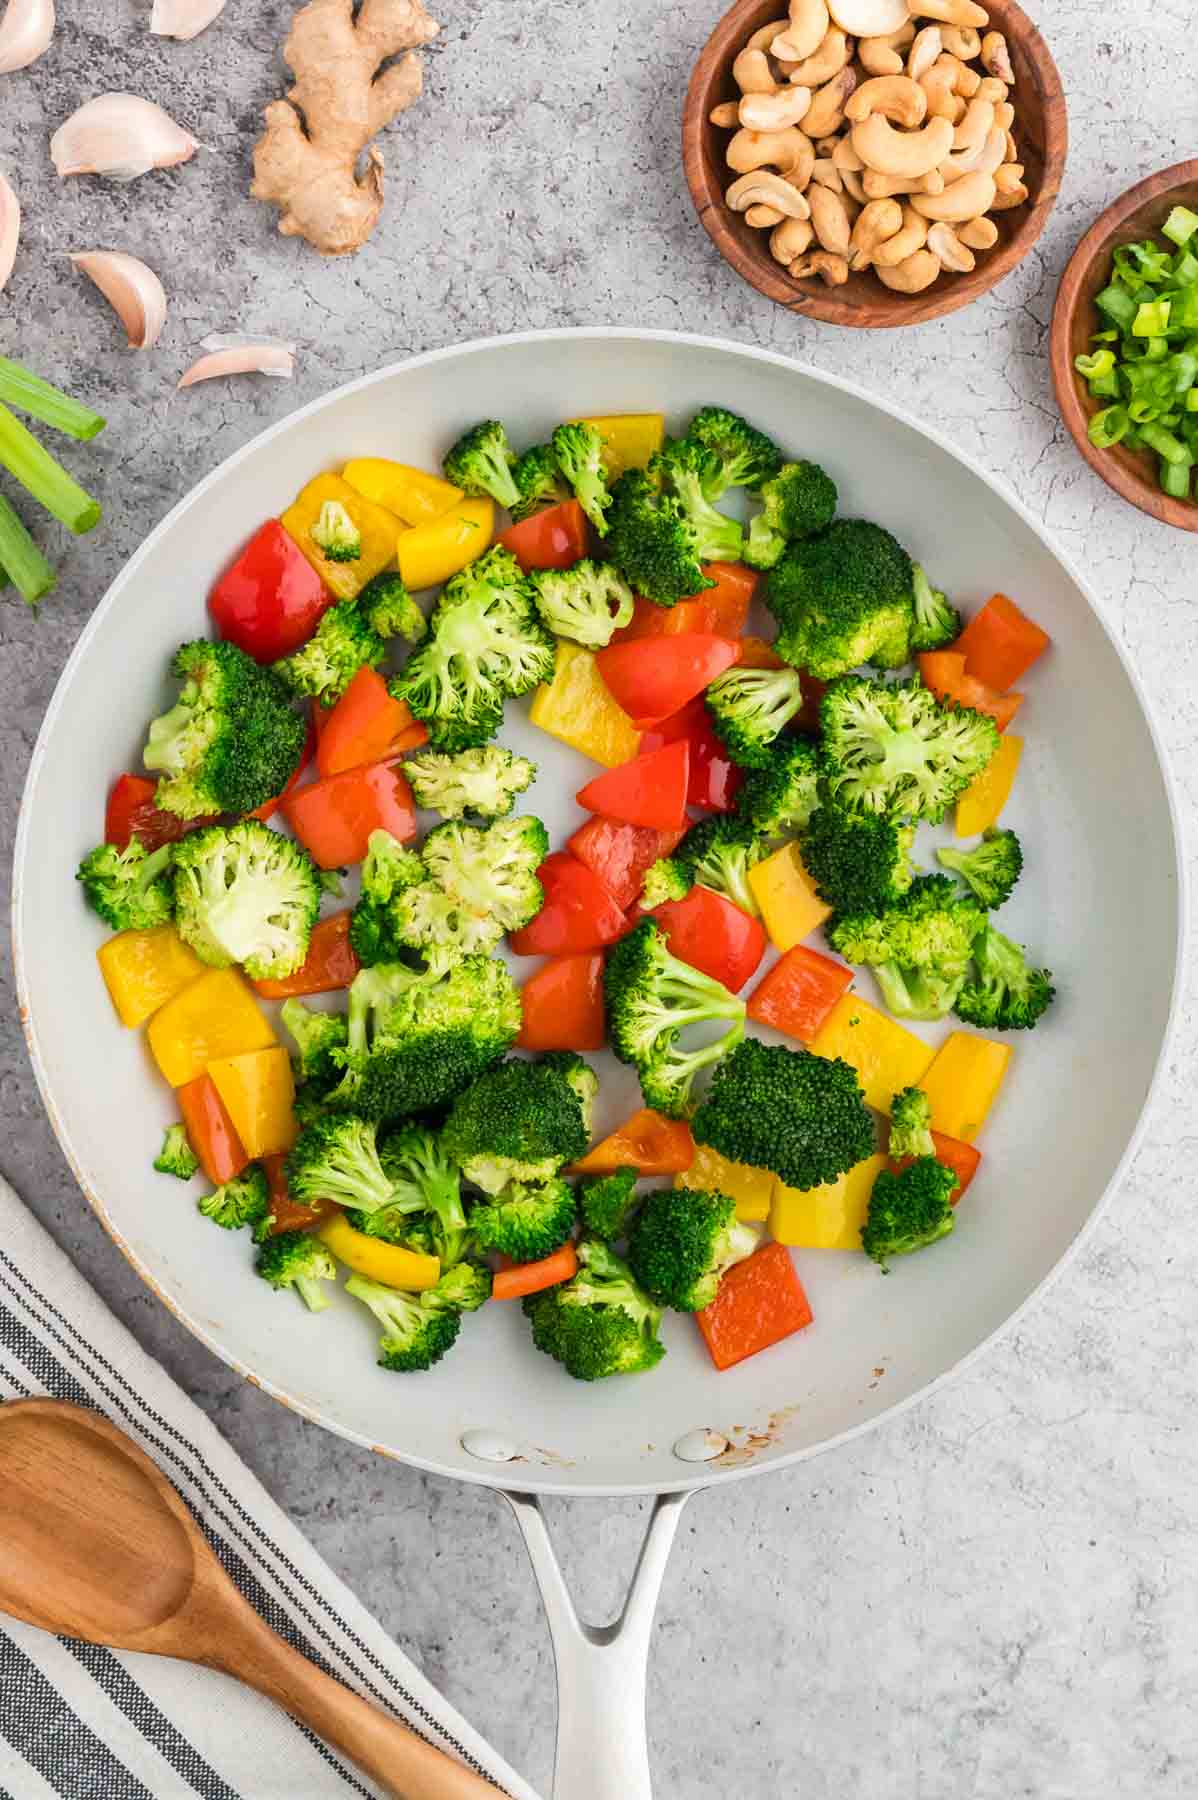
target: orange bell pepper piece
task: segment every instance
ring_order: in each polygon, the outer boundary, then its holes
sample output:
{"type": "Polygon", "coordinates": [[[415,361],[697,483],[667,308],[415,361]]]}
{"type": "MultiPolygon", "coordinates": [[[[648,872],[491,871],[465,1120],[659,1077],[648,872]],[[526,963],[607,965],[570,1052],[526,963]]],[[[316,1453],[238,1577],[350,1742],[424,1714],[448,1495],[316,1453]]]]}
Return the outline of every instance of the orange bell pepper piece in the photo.
{"type": "Polygon", "coordinates": [[[313,929],[305,962],[293,975],[279,980],[259,979],[252,984],[262,998],[277,999],[344,990],[350,986],[360,968],[359,960],[350,942],[351,910],[336,913],[318,921],[313,929]]]}
{"type": "Polygon", "coordinates": [[[813,1313],[788,1251],[779,1243],[769,1243],[729,1270],[722,1280],[715,1302],[694,1316],[717,1370],[728,1369],[811,1324],[813,1313]]]}
{"type": "Polygon", "coordinates": [[[406,703],[391,696],[386,681],[372,668],[364,666],[357,671],[321,729],[316,749],[318,776],[325,778],[420,747],[429,740],[426,726],[415,721],[406,703]]]}
{"type": "Polygon", "coordinates": [[[493,1279],[491,1298],[497,1300],[512,1300],[536,1293],[569,1280],[578,1272],[579,1264],[574,1244],[568,1243],[551,1255],[536,1262],[512,1266],[498,1270],[493,1279]]]}
{"type": "Polygon", "coordinates": [[[191,1147],[206,1177],[217,1187],[241,1174],[251,1160],[240,1140],[229,1114],[211,1077],[206,1073],[176,1089],[176,1098],[191,1147]]]}
{"type": "Polygon", "coordinates": [[[1006,693],[1050,646],[1051,638],[1009,598],[1000,593],[993,596],[966,626],[953,648],[965,655],[967,673],[997,692],[1006,693]]]}
{"type": "Polygon", "coordinates": [[[538,1052],[555,1050],[596,1051],[603,1047],[606,1035],[603,983],[604,958],[601,952],[588,952],[552,958],[524,984],[521,990],[523,1025],[516,1043],[521,1049],[538,1052]]]}
{"type": "Polygon", "coordinates": [[[294,1081],[288,1052],[278,1045],[234,1056],[211,1060],[207,1069],[250,1160],[291,1149],[299,1130],[294,1112],[294,1081]]]}
{"type": "Polygon", "coordinates": [[[309,1206],[292,1199],[286,1177],[286,1155],[280,1152],[262,1157],[262,1166],[268,1182],[271,1216],[270,1236],[278,1235],[289,1231],[307,1229],[320,1224],[338,1210],[335,1201],[317,1197],[309,1206]]]}
{"type": "Polygon", "coordinates": [[[651,1110],[639,1109],[617,1130],[571,1167],[570,1174],[607,1174],[626,1167],[636,1168],[644,1176],[674,1174],[689,1169],[695,1158],[695,1144],[688,1124],[684,1121],[671,1120],[651,1110]]]}

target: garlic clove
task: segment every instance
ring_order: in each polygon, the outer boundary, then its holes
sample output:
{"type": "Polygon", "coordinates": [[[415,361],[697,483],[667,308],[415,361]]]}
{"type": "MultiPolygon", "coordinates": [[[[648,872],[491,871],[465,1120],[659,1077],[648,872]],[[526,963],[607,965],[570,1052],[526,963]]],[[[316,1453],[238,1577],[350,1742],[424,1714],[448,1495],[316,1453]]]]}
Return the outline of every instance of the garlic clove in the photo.
{"type": "Polygon", "coordinates": [[[142,261],[125,253],[94,251],[89,253],[73,253],[70,258],[93,282],[113,307],[125,328],[130,349],[150,349],[155,345],[165,323],[167,304],[165,292],[157,275],[142,261]]]}
{"type": "Polygon", "coordinates": [[[223,10],[228,0],[154,0],[150,29],[153,34],[184,41],[192,40],[207,28],[223,10]]]}
{"type": "Polygon", "coordinates": [[[54,133],[49,150],[60,177],[98,173],[126,182],[154,168],[172,167],[193,157],[199,142],[176,124],[158,104],[127,93],[108,93],[85,103],[54,133]]]}
{"type": "Polygon", "coordinates": [[[21,211],[17,195],[4,174],[0,171],[0,292],[4,289],[13,269],[20,233],[21,211]]]}
{"type": "Polygon", "coordinates": [[[253,372],[284,379],[291,378],[294,373],[294,345],[275,339],[255,339],[235,336],[225,337],[214,335],[202,340],[207,353],[187,370],[177,384],[179,390],[213,378],[253,372]]]}
{"type": "Polygon", "coordinates": [[[9,73],[28,67],[44,53],[50,44],[55,26],[55,12],[53,0],[9,0],[0,25],[0,73],[9,73]]]}

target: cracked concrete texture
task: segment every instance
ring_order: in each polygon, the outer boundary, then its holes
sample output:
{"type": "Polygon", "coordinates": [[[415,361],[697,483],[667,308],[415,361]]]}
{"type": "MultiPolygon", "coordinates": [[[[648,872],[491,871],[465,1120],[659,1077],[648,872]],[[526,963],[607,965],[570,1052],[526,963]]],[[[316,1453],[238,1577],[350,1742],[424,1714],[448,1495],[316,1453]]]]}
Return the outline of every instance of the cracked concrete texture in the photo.
{"type": "MultiPolygon", "coordinates": [[[[1191,153],[1198,55],[1186,0],[1162,0],[1147,13],[1086,0],[1031,6],[1059,61],[1070,102],[1074,146],[1060,204],[1040,247],[998,291],[955,318],[908,332],[863,336],[793,319],[735,280],[694,222],[676,154],[680,98],[715,5],[584,0],[447,0],[442,37],[427,55],[427,99],[387,136],[388,200],[383,225],[359,259],[328,264],[274,234],[271,213],[246,198],[260,106],[280,89],[286,0],[233,1],[209,33],[186,47],[150,38],[143,0],[73,0],[44,61],[0,82],[0,155],[19,186],[27,224],[17,270],[0,303],[0,347],[94,398],[112,421],[102,439],[68,457],[107,503],[105,527],[80,545],[44,532],[63,583],[38,620],[0,600],[0,851],[8,858],[27,756],[59,670],[89,611],[145,532],[193,483],[267,424],[347,378],[420,349],[528,326],[613,323],[706,331],[792,353],[906,403],[1010,480],[1088,572],[1109,619],[1153,695],[1188,820],[1198,800],[1198,642],[1192,543],[1122,506],[1080,461],[1058,421],[1045,346],[1056,281],[1096,210],[1141,176],[1191,153]],[[54,178],[47,136],[80,100],[110,88],[155,96],[207,146],[190,165],[124,186],[54,178]],[[173,310],[155,354],[129,354],[106,307],[64,256],[97,244],[140,253],[164,276],[173,310]],[[295,384],[245,380],[175,396],[174,382],[207,331],[270,331],[300,344],[295,384]]],[[[1078,1800],[1096,1790],[1167,1800],[1198,1792],[1198,1634],[1189,1598],[1198,1572],[1198,1455],[1193,1434],[1195,1245],[1188,1168],[1195,1141],[1191,1075],[1198,1038],[1193,985],[1143,1151],[1087,1249],[1023,1326],[947,1392],[828,1460],[697,1500],[684,1521],[655,1637],[648,1715],[659,1792],[681,1799],[900,1796],[905,1800],[1078,1800]]],[[[186,1335],[130,1273],[84,1206],[42,1115],[19,1035],[6,965],[0,1021],[0,1110],[4,1169],[118,1313],[210,1413],[271,1490],[424,1668],[515,1764],[548,1789],[554,1719],[552,1658],[514,1525],[495,1498],[379,1462],[305,1424],[237,1380],[186,1335]]],[[[639,1532],[639,1505],[552,1507],[582,1608],[600,1618],[615,1610],[639,1532]]]]}

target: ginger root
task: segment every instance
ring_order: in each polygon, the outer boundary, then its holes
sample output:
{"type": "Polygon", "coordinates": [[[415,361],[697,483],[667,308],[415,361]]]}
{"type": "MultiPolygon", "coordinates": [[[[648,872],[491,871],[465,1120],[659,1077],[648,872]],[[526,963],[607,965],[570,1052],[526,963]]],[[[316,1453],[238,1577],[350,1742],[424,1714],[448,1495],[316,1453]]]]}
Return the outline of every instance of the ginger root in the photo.
{"type": "Polygon", "coordinates": [[[311,0],[295,15],[283,54],[296,79],[286,99],[271,102],[265,110],[266,128],[255,149],[252,194],[281,208],[279,231],[286,236],[302,236],[326,257],[350,255],[362,247],[378,222],[384,200],[383,157],[370,140],[421,96],[423,67],[414,52],[440,30],[419,0],[363,0],[355,21],[352,0],[311,0]],[[359,178],[357,162],[369,144],[367,167],[359,178]],[[400,58],[378,75],[380,67],[394,57],[400,58]]]}

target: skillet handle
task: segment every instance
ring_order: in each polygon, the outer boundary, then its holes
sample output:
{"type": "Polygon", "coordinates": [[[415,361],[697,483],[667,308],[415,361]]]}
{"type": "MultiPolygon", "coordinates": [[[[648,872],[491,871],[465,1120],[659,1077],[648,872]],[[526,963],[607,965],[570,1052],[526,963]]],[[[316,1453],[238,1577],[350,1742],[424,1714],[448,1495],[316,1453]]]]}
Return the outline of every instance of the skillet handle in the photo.
{"type": "Polygon", "coordinates": [[[598,1629],[579,1620],[535,1495],[504,1491],[521,1529],[542,1597],[553,1646],[558,1682],[558,1717],[553,1791],[557,1800],[653,1800],[644,1714],[650,1637],[661,1587],[677,1527],[688,1493],[660,1496],[656,1502],[624,1608],[616,1623],[598,1629]]]}

